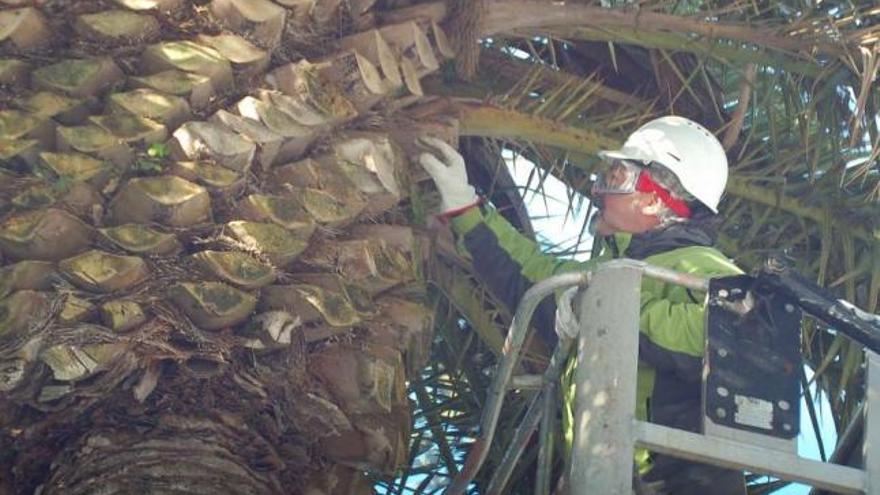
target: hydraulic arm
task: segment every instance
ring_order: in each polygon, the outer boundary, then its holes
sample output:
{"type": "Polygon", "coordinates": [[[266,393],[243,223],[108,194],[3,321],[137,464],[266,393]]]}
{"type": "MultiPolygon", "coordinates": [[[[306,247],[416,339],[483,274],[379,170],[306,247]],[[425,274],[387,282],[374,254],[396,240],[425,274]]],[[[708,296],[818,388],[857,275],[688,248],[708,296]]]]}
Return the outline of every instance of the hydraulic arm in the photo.
{"type": "Polygon", "coordinates": [[[757,284],[770,290],[777,291],[796,303],[804,311],[814,317],[821,320],[839,332],[844,334],[876,353],[880,353],[880,317],[861,310],[845,300],[838,298],[829,291],[802,276],[780,258],[770,258],[761,268],[756,278],[757,284]]]}

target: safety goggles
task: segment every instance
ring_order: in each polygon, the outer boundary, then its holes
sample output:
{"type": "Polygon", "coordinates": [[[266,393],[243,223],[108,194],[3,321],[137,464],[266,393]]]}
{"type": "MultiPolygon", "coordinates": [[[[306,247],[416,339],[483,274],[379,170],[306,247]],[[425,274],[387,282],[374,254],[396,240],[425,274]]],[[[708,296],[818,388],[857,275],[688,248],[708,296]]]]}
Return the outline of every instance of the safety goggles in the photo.
{"type": "Polygon", "coordinates": [[[591,190],[592,195],[611,194],[626,194],[635,192],[639,178],[645,170],[644,166],[628,160],[614,160],[611,164],[608,169],[598,174],[597,180],[594,183],[591,190]]]}
{"type": "Polygon", "coordinates": [[[691,217],[691,211],[686,202],[673,196],[666,188],[655,182],[647,168],[651,164],[645,165],[638,162],[624,160],[614,160],[608,169],[599,174],[591,189],[591,197],[601,205],[601,196],[607,194],[627,194],[635,192],[655,193],[667,207],[680,217],[687,218],[691,217]]]}

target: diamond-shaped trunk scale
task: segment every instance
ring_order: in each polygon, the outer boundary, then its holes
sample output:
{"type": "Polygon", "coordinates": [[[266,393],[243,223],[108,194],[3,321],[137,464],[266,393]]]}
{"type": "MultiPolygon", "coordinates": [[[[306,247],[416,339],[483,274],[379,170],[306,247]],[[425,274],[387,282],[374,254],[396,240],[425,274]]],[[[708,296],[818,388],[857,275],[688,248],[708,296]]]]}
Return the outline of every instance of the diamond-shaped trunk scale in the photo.
{"type": "Polygon", "coordinates": [[[44,152],[40,154],[44,167],[49,171],[50,176],[56,176],[61,179],[66,180],[86,182],[100,188],[109,180],[111,172],[111,165],[103,160],[93,158],[84,154],[71,152],[67,153],[56,153],[44,152]]]}
{"type": "Polygon", "coordinates": [[[111,300],[101,305],[99,310],[101,319],[104,325],[117,332],[126,332],[131,330],[144,323],[148,319],[141,305],[133,301],[121,299],[123,300],[111,300]]]}
{"type": "Polygon", "coordinates": [[[0,299],[12,292],[22,290],[28,290],[45,291],[51,289],[53,280],[57,273],[53,263],[40,261],[22,261],[17,263],[3,267],[0,271],[0,299]]]}
{"type": "Polygon", "coordinates": [[[139,254],[164,255],[172,255],[180,251],[183,247],[173,234],[161,232],[155,229],[139,224],[126,224],[114,227],[99,229],[100,234],[117,246],[132,253],[139,254]]]}
{"type": "Polygon", "coordinates": [[[97,58],[93,59],[71,59],[38,69],[32,75],[34,84],[39,88],[60,92],[73,97],[90,97],[95,96],[121,80],[124,76],[120,68],[110,58],[97,58]]]}
{"type": "Polygon", "coordinates": [[[44,317],[46,312],[49,308],[49,300],[46,293],[27,290],[23,290],[14,293],[4,299],[0,300],[0,337],[9,338],[21,335],[27,332],[30,324],[38,318],[44,317]]]}
{"type": "Polygon", "coordinates": [[[110,206],[111,217],[117,224],[155,222],[170,226],[179,227],[189,226],[210,220],[211,214],[211,201],[208,193],[203,187],[176,176],[162,176],[160,177],[138,178],[130,180],[117,194],[110,206]]]}
{"type": "Polygon", "coordinates": [[[147,76],[135,77],[130,78],[131,85],[152,89],[167,94],[186,98],[192,109],[200,109],[209,103],[210,98],[214,95],[214,89],[210,77],[203,75],[171,69],[147,76]]]}
{"type": "Polygon", "coordinates": [[[129,289],[149,278],[149,271],[146,264],[141,258],[132,256],[121,256],[96,250],[90,250],[78,256],[66,259],[59,263],[59,268],[66,277],[75,285],[83,289],[96,292],[107,293],[129,289]]]}
{"type": "Polygon", "coordinates": [[[245,253],[236,251],[230,251],[224,252],[207,250],[192,255],[193,260],[202,268],[225,282],[247,289],[256,289],[274,282],[276,277],[276,272],[273,267],[264,263],[245,253]]]}
{"type": "Polygon", "coordinates": [[[292,262],[308,246],[308,241],[277,225],[269,223],[242,221],[235,221],[227,224],[226,229],[231,236],[245,249],[264,256],[276,266],[282,267],[292,262]]]}
{"type": "Polygon", "coordinates": [[[112,360],[124,351],[124,344],[100,344],[82,347],[66,345],[58,345],[45,350],[40,354],[40,359],[51,368],[55,379],[61,381],[73,381],[84,378],[92,374],[102,365],[112,360]]]}
{"type": "Polygon", "coordinates": [[[62,210],[48,209],[24,213],[9,217],[0,227],[0,251],[11,258],[19,260],[26,259],[57,261],[82,251],[88,247],[92,237],[92,230],[78,218],[62,210]]]}
{"type": "Polygon", "coordinates": [[[259,222],[272,222],[292,232],[300,238],[309,239],[316,227],[315,219],[310,215],[297,199],[291,197],[254,194],[245,198],[239,205],[239,210],[244,219],[259,222]]]}
{"type": "Polygon", "coordinates": [[[169,95],[149,89],[136,89],[128,92],[115,93],[109,96],[108,107],[111,112],[126,112],[158,122],[170,129],[178,126],[190,117],[190,106],[184,98],[177,96],[169,95]]]}
{"type": "Polygon", "coordinates": [[[130,164],[134,157],[132,150],[119,138],[98,126],[90,125],[66,127],[62,126],[57,127],[58,139],[58,149],[64,151],[72,150],[91,155],[102,160],[106,160],[120,166],[130,164]]]}
{"type": "Polygon", "coordinates": [[[170,294],[171,300],[198,326],[206,330],[215,330],[236,325],[243,322],[253,311],[256,305],[256,297],[225,284],[217,282],[200,282],[198,283],[181,283],[172,287],[170,294]]]}
{"type": "Polygon", "coordinates": [[[241,172],[246,172],[250,167],[256,152],[256,145],[249,140],[243,138],[226,127],[215,123],[194,121],[184,124],[174,132],[170,145],[172,149],[172,156],[180,160],[187,160],[210,159],[225,167],[241,172]]]}
{"type": "Polygon", "coordinates": [[[210,78],[213,88],[218,91],[226,90],[233,85],[233,74],[230,62],[213,48],[188,41],[176,41],[152,45],[146,48],[142,54],[140,64],[144,73],[153,74],[167,70],[174,69],[206,76],[210,78]]]}
{"type": "Polygon", "coordinates": [[[90,121],[125,142],[134,145],[148,145],[164,141],[167,136],[167,130],[165,126],[148,118],[126,113],[111,114],[89,117],[90,121]]]}
{"type": "Polygon", "coordinates": [[[125,10],[112,10],[78,16],[75,26],[78,34],[97,41],[112,42],[140,42],[153,40],[159,35],[160,25],[152,15],[140,14],[125,10]]]}

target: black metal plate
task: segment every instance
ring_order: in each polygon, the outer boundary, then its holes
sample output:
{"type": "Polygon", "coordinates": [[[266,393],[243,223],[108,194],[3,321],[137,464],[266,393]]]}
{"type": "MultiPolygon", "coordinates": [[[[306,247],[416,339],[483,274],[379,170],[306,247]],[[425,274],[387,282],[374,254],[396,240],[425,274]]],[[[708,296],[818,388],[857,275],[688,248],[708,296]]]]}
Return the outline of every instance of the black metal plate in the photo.
{"type": "Polygon", "coordinates": [[[710,280],[709,303],[707,309],[707,350],[703,386],[704,414],[716,424],[786,439],[794,438],[799,432],[800,384],[800,332],[801,312],[795,304],[778,292],[761,289],[751,276],[736,276],[710,280]],[[752,294],[751,310],[745,312],[732,309],[731,304],[743,307],[747,292],[752,294]]]}

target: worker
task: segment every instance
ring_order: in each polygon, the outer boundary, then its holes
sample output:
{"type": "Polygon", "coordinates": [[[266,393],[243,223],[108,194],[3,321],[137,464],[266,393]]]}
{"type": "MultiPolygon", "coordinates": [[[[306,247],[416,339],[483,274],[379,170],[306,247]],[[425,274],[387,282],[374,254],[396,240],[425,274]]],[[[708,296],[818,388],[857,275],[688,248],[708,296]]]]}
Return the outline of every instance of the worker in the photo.
{"type": "MultiPolygon", "coordinates": [[[[718,208],[728,177],[727,157],[718,139],[702,126],[683,117],[667,116],[646,123],[629,136],[621,149],[598,153],[607,165],[592,185],[591,198],[598,211],[590,220],[592,233],[603,237],[604,247],[600,256],[586,262],[562,259],[542,252],[536,243],[520,234],[496,211],[484,205],[468,181],[464,158],[445,142],[428,136],[419,140],[428,151],[419,155],[419,162],[431,176],[441,196],[443,212],[438,216],[449,221],[473,260],[473,266],[482,282],[513,313],[526,290],[543,278],[563,272],[590,269],[601,261],[622,256],[702,277],[738,275],[743,272],[713,246],[717,238],[718,208]]],[[[705,339],[704,314],[706,307],[705,295],[647,277],[642,284],[636,418],[695,432],[701,429],[701,371],[705,339]]],[[[744,495],[746,486],[741,472],[681,460],[639,449],[635,455],[641,493],[680,495],[685,494],[744,495]]],[[[536,309],[533,325],[548,344],[555,344],[555,301],[547,299],[536,309]]]]}

